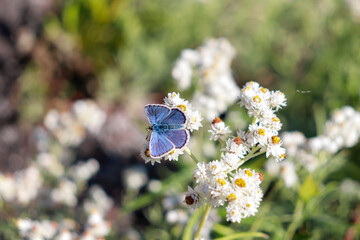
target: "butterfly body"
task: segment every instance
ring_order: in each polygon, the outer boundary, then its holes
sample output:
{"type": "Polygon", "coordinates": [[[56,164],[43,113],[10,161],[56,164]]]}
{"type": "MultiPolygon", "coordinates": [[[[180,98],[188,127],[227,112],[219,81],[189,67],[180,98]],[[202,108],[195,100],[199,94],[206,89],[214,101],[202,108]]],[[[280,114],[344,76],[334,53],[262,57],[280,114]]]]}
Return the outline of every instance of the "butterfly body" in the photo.
{"type": "Polygon", "coordinates": [[[184,124],[155,124],[149,129],[160,133],[167,131],[182,129],[184,129],[184,124]]]}
{"type": "Polygon", "coordinates": [[[145,105],[145,112],[149,121],[152,126],[148,128],[150,129],[147,139],[149,142],[149,146],[150,156],[153,158],[160,158],[170,153],[174,150],[183,148],[187,143],[189,139],[189,132],[185,129],[185,125],[187,120],[186,116],[184,112],[178,108],[170,108],[165,105],[155,104],[145,105]]]}

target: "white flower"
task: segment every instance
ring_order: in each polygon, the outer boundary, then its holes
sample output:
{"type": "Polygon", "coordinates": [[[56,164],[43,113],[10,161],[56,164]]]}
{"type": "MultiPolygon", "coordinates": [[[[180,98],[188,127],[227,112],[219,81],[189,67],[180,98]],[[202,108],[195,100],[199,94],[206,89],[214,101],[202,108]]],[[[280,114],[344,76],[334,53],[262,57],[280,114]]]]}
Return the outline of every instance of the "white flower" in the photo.
{"type": "Polygon", "coordinates": [[[114,204],[113,199],[107,196],[107,195],[101,187],[97,185],[92,185],[89,191],[90,198],[86,199],[84,203],[84,209],[86,213],[90,214],[93,212],[98,212],[103,215],[104,215],[112,208],[114,204]]]}
{"type": "Polygon", "coordinates": [[[262,192],[259,186],[261,182],[261,179],[259,174],[249,169],[239,169],[236,173],[232,179],[232,186],[231,190],[227,194],[227,200],[229,203],[227,209],[227,221],[236,222],[240,223],[241,219],[250,216],[255,215],[262,199],[262,192]]]}
{"type": "Polygon", "coordinates": [[[234,154],[239,158],[243,159],[249,150],[247,146],[246,148],[246,145],[242,144],[242,141],[240,137],[238,135],[237,137],[229,138],[226,142],[226,148],[221,150],[226,152],[234,154]]]}
{"type": "Polygon", "coordinates": [[[175,63],[172,73],[173,77],[177,82],[180,88],[185,89],[189,87],[193,78],[197,79],[197,82],[201,87],[195,89],[203,89],[201,90],[196,90],[192,101],[196,107],[204,113],[206,118],[210,120],[225,111],[229,105],[234,103],[240,94],[240,91],[233,78],[231,72],[231,62],[235,54],[235,50],[228,41],[222,38],[207,40],[204,45],[195,50],[186,49],[182,52],[180,58],[175,63]]]}
{"type": "Polygon", "coordinates": [[[191,64],[187,61],[187,60],[179,58],[175,63],[174,67],[172,71],[172,77],[177,81],[178,85],[181,89],[187,89],[191,84],[192,76],[193,72],[191,64]]]}
{"type": "Polygon", "coordinates": [[[161,159],[159,159],[151,158],[148,144],[145,145],[143,145],[143,147],[141,151],[140,152],[140,156],[145,160],[145,164],[146,163],[150,162],[152,164],[150,165],[154,165],[156,163],[154,162],[161,163],[161,159]]]}
{"type": "Polygon", "coordinates": [[[226,153],[221,155],[221,159],[225,164],[226,168],[227,166],[227,171],[230,171],[237,168],[238,167],[240,163],[240,159],[241,159],[238,155],[230,152],[226,152],[226,153]]]}
{"type": "Polygon", "coordinates": [[[11,175],[4,175],[0,173],[0,195],[5,201],[9,202],[13,201],[16,196],[16,184],[13,176],[11,175]]]}
{"type": "Polygon", "coordinates": [[[305,144],[306,139],[303,133],[296,131],[294,132],[286,132],[282,133],[281,137],[283,141],[283,144],[287,151],[287,154],[292,157],[296,157],[295,156],[299,150],[300,147],[305,144]]]}
{"type": "Polygon", "coordinates": [[[71,181],[66,179],[62,179],[59,184],[59,187],[52,190],[51,194],[51,198],[54,203],[60,203],[73,207],[77,204],[77,198],[76,196],[77,188],[75,183],[71,181]]]}
{"type": "Polygon", "coordinates": [[[62,112],[61,113],[55,109],[50,110],[45,117],[44,124],[52,133],[62,145],[69,146],[78,146],[83,140],[85,136],[86,130],[93,134],[98,134],[101,128],[106,120],[106,113],[101,110],[94,101],[90,100],[77,100],[73,105],[71,110],[62,112]]]}
{"type": "Polygon", "coordinates": [[[261,124],[258,124],[257,123],[249,125],[249,133],[247,137],[247,142],[251,144],[253,146],[258,143],[263,146],[264,146],[268,143],[268,139],[272,134],[272,132],[261,124]]]}
{"type": "Polygon", "coordinates": [[[204,162],[200,162],[198,163],[197,164],[197,169],[194,170],[194,172],[193,176],[195,180],[196,183],[202,182],[206,180],[207,178],[207,166],[204,162]]]}
{"type": "Polygon", "coordinates": [[[172,161],[173,160],[178,161],[179,156],[183,154],[184,152],[184,150],[182,149],[175,149],[163,158],[166,160],[172,161]]]}
{"type": "Polygon", "coordinates": [[[128,188],[134,190],[138,190],[147,183],[148,179],[146,168],[140,165],[129,168],[127,168],[123,173],[123,178],[125,183],[128,188]]]}
{"type": "Polygon", "coordinates": [[[98,212],[94,210],[88,218],[86,230],[87,233],[88,231],[90,235],[92,235],[97,238],[99,237],[103,237],[109,234],[110,230],[110,226],[111,226],[109,222],[104,220],[103,216],[98,212]]]}
{"type": "Polygon", "coordinates": [[[203,119],[200,112],[198,111],[189,111],[188,115],[187,128],[191,131],[195,130],[199,130],[200,127],[202,127],[202,123],[201,122],[203,119]]]}
{"type": "Polygon", "coordinates": [[[284,181],[286,187],[292,187],[298,182],[298,178],[295,170],[295,166],[292,162],[288,161],[283,161],[282,163],[281,161],[280,173],[284,181]]]}
{"type": "Polygon", "coordinates": [[[25,205],[27,204],[37,196],[39,191],[42,186],[43,180],[41,176],[40,171],[35,166],[31,166],[26,169],[19,171],[15,172],[14,176],[16,184],[16,194],[17,200],[20,204],[25,205]]]}
{"type": "Polygon", "coordinates": [[[80,123],[83,126],[90,132],[93,134],[98,134],[101,128],[105,122],[106,120],[106,116],[105,112],[102,111],[94,101],[90,100],[78,100],[73,104],[72,109],[73,113],[74,112],[75,117],[80,123]]]}
{"type": "Polygon", "coordinates": [[[84,162],[80,162],[74,166],[72,166],[70,170],[70,174],[75,181],[80,182],[85,182],[91,178],[99,169],[99,164],[97,160],[93,159],[89,159],[88,161],[84,162]]]}
{"type": "Polygon", "coordinates": [[[220,138],[221,140],[225,140],[226,136],[231,133],[231,131],[228,126],[226,126],[224,122],[219,118],[218,117],[214,119],[210,127],[210,130],[207,131],[211,133],[210,140],[212,140],[216,141],[220,138]]]}
{"type": "Polygon", "coordinates": [[[184,210],[180,209],[174,209],[176,210],[171,210],[166,213],[165,218],[168,223],[172,224],[179,223],[184,224],[188,222],[189,218],[187,214],[184,210]]]}
{"type": "Polygon", "coordinates": [[[277,110],[287,105],[286,100],[287,102],[287,100],[284,94],[280,91],[274,91],[276,92],[271,92],[270,99],[270,107],[275,109],[277,110]]]}
{"type": "Polygon", "coordinates": [[[72,235],[67,229],[62,229],[60,233],[60,234],[57,235],[55,239],[56,240],[70,240],[74,239],[73,233],[72,235]]]}
{"type": "Polygon", "coordinates": [[[36,160],[40,167],[44,168],[44,170],[45,170],[54,176],[58,177],[64,174],[64,169],[63,165],[59,162],[55,155],[54,155],[47,153],[41,153],[37,156],[37,160],[36,160]]]}
{"type": "Polygon", "coordinates": [[[49,130],[54,131],[57,129],[60,121],[60,114],[57,110],[53,109],[52,108],[46,115],[44,119],[44,124],[49,130]]]}
{"type": "Polygon", "coordinates": [[[168,93],[167,97],[164,98],[164,104],[170,107],[181,107],[179,106],[184,105],[186,109],[181,109],[185,111],[186,111],[188,106],[189,106],[189,102],[181,98],[180,99],[180,94],[175,92],[171,92],[173,93],[168,93]]]}
{"type": "Polygon", "coordinates": [[[32,220],[28,219],[21,219],[21,218],[16,221],[16,223],[17,227],[21,236],[25,238],[34,226],[35,224],[32,220]]]}

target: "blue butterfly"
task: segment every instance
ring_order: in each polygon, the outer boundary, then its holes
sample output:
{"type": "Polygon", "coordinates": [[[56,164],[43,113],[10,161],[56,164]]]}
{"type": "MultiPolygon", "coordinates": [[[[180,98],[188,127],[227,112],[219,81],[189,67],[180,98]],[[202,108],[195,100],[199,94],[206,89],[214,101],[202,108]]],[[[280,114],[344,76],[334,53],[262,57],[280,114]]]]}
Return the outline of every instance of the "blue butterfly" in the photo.
{"type": "Polygon", "coordinates": [[[164,105],[156,104],[150,104],[145,106],[145,112],[149,122],[152,126],[148,128],[149,132],[147,139],[149,142],[149,150],[151,158],[160,158],[164,156],[174,150],[183,148],[188,143],[189,139],[189,132],[185,128],[185,124],[187,120],[186,116],[183,111],[178,108],[170,108],[164,105]]]}

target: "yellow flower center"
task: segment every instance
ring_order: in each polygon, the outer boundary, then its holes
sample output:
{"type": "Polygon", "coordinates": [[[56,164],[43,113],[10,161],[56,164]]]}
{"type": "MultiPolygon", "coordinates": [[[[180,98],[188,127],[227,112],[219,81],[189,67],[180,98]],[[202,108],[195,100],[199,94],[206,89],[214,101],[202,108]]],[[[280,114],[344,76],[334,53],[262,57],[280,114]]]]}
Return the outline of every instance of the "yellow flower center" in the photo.
{"type": "Polygon", "coordinates": [[[253,99],[254,102],[259,103],[261,102],[261,98],[259,96],[255,96],[253,99]]]}
{"type": "Polygon", "coordinates": [[[238,186],[243,188],[246,187],[246,183],[244,179],[240,178],[235,180],[235,184],[238,185],[238,186]]]}
{"type": "Polygon", "coordinates": [[[185,105],[181,104],[181,105],[176,106],[185,112],[187,108],[186,107],[185,105]]]}
{"type": "Polygon", "coordinates": [[[251,204],[247,203],[246,205],[247,207],[251,207],[251,204]]]}
{"type": "Polygon", "coordinates": [[[169,154],[171,155],[175,153],[175,150],[172,150],[169,154]]]}
{"type": "Polygon", "coordinates": [[[246,171],[245,169],[245,174],[246,174],[250,177],[254,176],[253,175],[251,171],[247,169],[246,171]]]}
{"type": "Polygon", "coordinates": [[[258,130],[258,134],[264,136],[265,136],[265,130],[261,128],[258,130]]]}
{"type": "Polygon", "coordinates": [[[233,211],[232,210],[231,215],[235,215],[236,213],[237,212],[233,211]]]}
{"type": "Polygon", "coordinates": [[[250,89],[250,87],[248,85],[247,87],[242,89],[243,92],[251,90],[250,89]]]}
{"type": "Polygon", "coordinates": [[[272,139],[272,143],[275,144],[279,144],[280,142],[280,138],[277,136],[273,136],[272,139]]]}
{"type": "Polygon", "coordinates": [[[221,186],[223,186],[227,183],[226,182],[224,179],[218,178],[217,181],[221,186]]]}
{"type": "Polygon", "coordinates": [[[267,89],[262,87],[260,90],[264,93],[266,93],[268,90],[267,89]]]}
{"type": "Polygon", "coordinates": [[[227,199],[229,202],[237,200],[236,199],[236,195],[233,193],[232,193],[228,195],[227,199]]]}
{"type": "Polygon", "coordinates": [[[281,120],[279,118],[275,117],[274,117],[271,119],[275,122],[279,122],[281,120]]]}
{"type": "Polygon", "coordinates": [[[282,154],[280,157],[281,159],[285,159],[286,158],[286,154],[282,154]]]}
{"type": "Polygon", "coordinates": [[[148,157],[150,157],[150,152],[148,148],[147,148],[144,153],[146,157],[150,158],[148,157]]]}

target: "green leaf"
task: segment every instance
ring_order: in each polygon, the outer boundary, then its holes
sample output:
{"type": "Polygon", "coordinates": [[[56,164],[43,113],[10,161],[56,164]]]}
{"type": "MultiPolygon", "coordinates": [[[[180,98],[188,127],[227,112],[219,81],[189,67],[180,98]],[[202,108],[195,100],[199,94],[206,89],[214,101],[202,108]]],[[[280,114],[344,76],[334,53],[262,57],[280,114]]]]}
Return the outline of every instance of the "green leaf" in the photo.
{"type": "Polygon", "coordinates": [[[192,240],[193,238],[193,234],[195,225],[198,221],[198,220],[202,214],[204,210],[204,208],[203,207],[198,210],[192,215],[184,229],[184,233],[182,237],[182,240],[192,240]]]}
{"type": "Polygon", "coordinates": [[[212,230],[217,233],[223,235],[228,235],[236,233],[234,232],[236,231],[231,228],[227,226],[222,225],[217,223],[213,225],[212,230]]]}
{"type": "Polygon", "coordinates": [[[301,186],[300,189],[299,194],[302,200],[306,202],[312,197],[317,194],[318,190],[317,182],[313,179],[312,175],[309,175],[305,180],[301,186]]]}
{"type": "Polygon", "coordinates": [[[234,239],[251,238],[256,238],[254,237],[267,239],[270,237],[266,234],[261,232],[245,232],[243,233],[237,233],[224,237],[213,239],[216,240],[229,240],[234,239]]]}

